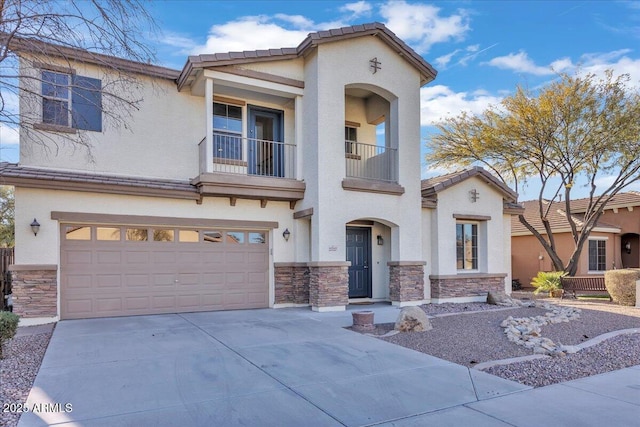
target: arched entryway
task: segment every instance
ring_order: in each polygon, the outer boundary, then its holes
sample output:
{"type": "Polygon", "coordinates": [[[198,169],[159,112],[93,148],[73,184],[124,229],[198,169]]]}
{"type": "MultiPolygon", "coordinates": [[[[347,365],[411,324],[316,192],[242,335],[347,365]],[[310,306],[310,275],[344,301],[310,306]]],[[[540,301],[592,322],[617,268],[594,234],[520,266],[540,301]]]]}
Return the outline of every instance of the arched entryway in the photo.
{"type": "Polygon", "coordinates": [[[360,219],[346,223],[346,258],[351,264],[348,269],[349,277],[349,300],[356,300],[369,299],[375,301],[388,300],[389,296],[388,268],[387,263],[390,259],[391,253],[391,227],[375,220],[367,219],[360,219]]]}
{"type": "Polygon", "coordinates": [[[633,233],[628,233],[621,236],[621,259],[623,268],[640,268],[640,235],[633,233]]]}

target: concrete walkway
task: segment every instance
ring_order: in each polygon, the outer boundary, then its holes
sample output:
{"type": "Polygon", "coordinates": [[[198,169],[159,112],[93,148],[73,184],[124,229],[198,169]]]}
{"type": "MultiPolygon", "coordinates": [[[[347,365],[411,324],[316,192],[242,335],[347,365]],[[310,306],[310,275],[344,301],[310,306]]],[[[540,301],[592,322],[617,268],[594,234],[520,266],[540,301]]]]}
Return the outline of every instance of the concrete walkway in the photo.
{"type": "MultiPolygon", "coordinates": [[[[22,415],[19,426],[61,425],[74,426],[347,426],[381,425],[398,426],[449,425],[453,426],[636,425],[640,414],[640,366],[571,382],[534,389],[439,359],[343,329],[351,323],[351,313],[314,313],[307,309],[265,310],[215,312],[68,321],[58,323],[27,403],[33,411],[22,415]]],[[[393,322],[399,313],[396,307],[375,305],[362,307],[352,306],[351,310],[374,309],[377,323],[393,322]]]]}

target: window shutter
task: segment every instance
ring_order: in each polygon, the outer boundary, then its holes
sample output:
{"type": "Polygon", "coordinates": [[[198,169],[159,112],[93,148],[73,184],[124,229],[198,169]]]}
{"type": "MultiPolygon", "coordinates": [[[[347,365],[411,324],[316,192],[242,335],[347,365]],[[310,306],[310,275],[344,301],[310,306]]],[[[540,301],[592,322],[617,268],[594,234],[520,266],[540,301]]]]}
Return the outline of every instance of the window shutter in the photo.
{"type": "Polygon", "coordinates": [[[101,132],[102,128],[101,82],[101,80],[75,75],[72,76],[72,125],[74,128],[101,132]]]}

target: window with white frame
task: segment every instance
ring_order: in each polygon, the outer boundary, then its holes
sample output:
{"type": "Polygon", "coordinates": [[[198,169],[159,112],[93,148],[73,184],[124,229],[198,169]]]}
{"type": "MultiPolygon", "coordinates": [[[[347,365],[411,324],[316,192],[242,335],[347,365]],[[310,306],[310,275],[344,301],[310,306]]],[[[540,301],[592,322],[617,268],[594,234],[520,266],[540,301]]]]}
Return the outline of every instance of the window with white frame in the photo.
{"type": "Polygon", "coordinates": [[[357,127],[351,126],[345,126],[345,154],[357,154],[357,127]]]}
{"type": "Polygon", "coordinates": [[[474,222],[456,222],[456,266],[457,270],[478,270],[478,223],[474,222]]]}
{"type": "Polygon", "coordinates": [[[590,239],[588,242],[588,271],[606,271],[606,240],[602,239],[590,239]]]}
{"type": "Polygon", "coordinates": [[[214,133],[213,137],[214,145],[214,157],[226,159],[238,160],[242,160],[242,130],[243,126],[242,117],[242,107],[214,102],[213,109],[213,125],[214,133]]]}
{"type": "Polygon", "coordinates": [[[42,117],[42,124],[102,132],[102,105],[101,80],[82,76],[74,74],[48,70],[41,70],[42,117]]]}

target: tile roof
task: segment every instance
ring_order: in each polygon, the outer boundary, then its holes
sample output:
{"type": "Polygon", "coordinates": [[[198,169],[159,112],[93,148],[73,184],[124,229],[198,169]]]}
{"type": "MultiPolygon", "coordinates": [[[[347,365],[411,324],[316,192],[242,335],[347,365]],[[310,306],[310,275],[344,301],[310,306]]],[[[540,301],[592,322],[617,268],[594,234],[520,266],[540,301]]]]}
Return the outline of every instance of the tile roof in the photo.
{"type": "Polygon", "coordinates": [[[510,202],[517,202],[517,193],[500,181],[490,173],[481,167],[476,166],[472,168],[455,172],[427,179],[421,181],[421,189],[423,198],[433,197],[439,192],[449,187],[472,177],[478,177],[490,185],[494,186],[498,191],[502,193],[505,199],[510,202]]]}
{"type": "MultiPolygon", "coordinates": [[[[555,232],[570,231],[570,225],[567,218],[565,201],[555,202],[543,201],[543,210],[548,208],[547,219],[551,228],[555,232]]],[[[623,208],[636,206],[640,206],[640,193],[636,192],[628,192],[618,194],[612,198],[610,202],[606,204],[606,209],[623,208]]],[[[525,207],[524,216],[528,223],[532,225],[535,229],[546,234],[539,212],[539,204],[538,200],[529,200],[521,203],[525,207]]],[[[588,198],[571,200],[571,208],[572,216],[579,228],[581,226],[586,208],[589,202],[588,198]]],[[[521,223],[518,218],[512,217],[512,235],[530,234],[529,230],[521,223]]],[[[596,228],[620,229],[619,227],[600,221],[596,223],[596,228]]]]}
{"type": "Polygon", "coordinates": [[[53,44],[34,39],[14,37],[10,44],[11,49],[19,54],[25,52],[37,57],[42,56],[47,57],[51,56],[95,65],[100,66],[106,66],[112,69],[117,70],[151,76],[175,81],[180,76],[180,71],[173,69],[156,65],[134,61],[109,55],[94,52],[83,49],[75,48],[53,44]]]}
{"type": "Polygon", "coordinates": [[[375,35],[395,50],[405,59],[418,69],[423,76],[423,85],[432,80],[437,76],[437,71],[421,56],[399,38],[382,23],[375,22],[360,25],[356,25],[311,33],[296,47],[250,51],[207,54],[193,56],[189,56],[178,79],[178,88],[181,89],[195,74],[198,69],[260,61],[269,61],[301,57],[310,49],[320,44],[369,35],[375,35]]]}
{"type": "Polygon", "coordinates": [[[512,214],[518,214],[522,212],[523,208],[517,201],[517,193],[511,189],[487,171],[481,167],[474,167],[469,169],[458,171],[427,179],[421,181],[422,207],[435,208],[437,205],[437,194],[442,191],[458,183],[470,178],[475,177],[479,178],[494,188],[503,195],[503,207],[504,213],[512,214]]]}
{"type": "Polygon", "coordinates": [[[182,197],[195,199],[199,197],[197,188],[186,181],[142,178],[138,177],[111,175],[47,169],[23,166],[14,163],[2,162],[0,166],[0,185],[15,185],[34,188],[48,188],[52,189],[88,191],[88,187],[94,189],[103,188],[105,193],[108,187],[119,193],[139,194],[141,190],[151,193],[176,195],[183,193],[182,197]]]}

